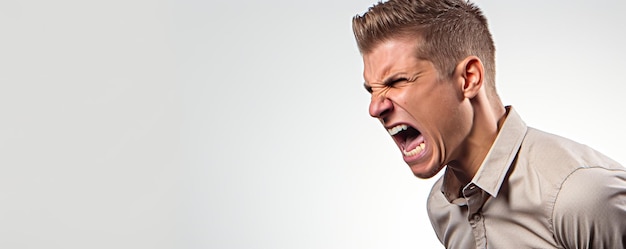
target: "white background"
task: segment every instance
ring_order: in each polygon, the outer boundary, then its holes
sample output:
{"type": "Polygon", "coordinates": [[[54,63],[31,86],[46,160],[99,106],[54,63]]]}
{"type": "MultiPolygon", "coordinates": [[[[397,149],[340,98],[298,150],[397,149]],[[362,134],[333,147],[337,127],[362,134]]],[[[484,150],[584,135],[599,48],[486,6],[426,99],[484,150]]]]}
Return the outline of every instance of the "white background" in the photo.
{"type": "MultiPolygon", "coordinates": [[[[441,248],[426,216],[425,199],[433,181],[414,178],[384,129],[367,114],[369,95],[362,89],[361,60],[351,33],[351,17],[366,10],[374,1],[272,1],[126,0],[89,1],[0,0],[0,248],[441,248]]],[[[626,1],[478,1],[490,22],[497,49],[497,85],[505,104],[513,104],[529,125],[583,142],[624,163],[624,89],[626,1]]]]}

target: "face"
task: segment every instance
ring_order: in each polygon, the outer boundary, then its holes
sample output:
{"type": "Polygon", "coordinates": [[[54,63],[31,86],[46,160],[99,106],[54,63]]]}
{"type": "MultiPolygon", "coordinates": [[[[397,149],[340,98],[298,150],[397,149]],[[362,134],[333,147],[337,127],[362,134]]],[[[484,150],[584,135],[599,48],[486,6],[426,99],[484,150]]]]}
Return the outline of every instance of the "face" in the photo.
{"type": "Polygon", "coordinates": [[[452,77],[442,76],[430,61],[418,59],[416,55],[416,41],[405,39],[393,39],[381,43],[369,53],[363,55],[365,87],[371,94],[371,100],[369,110],[370,115],[380,120],[399,148],[405,161],[417,177],[424,178],[429,178],[435,175],[446,165],[461,157],[465,150],[464,143],[469,134],[472,121],[471,105],[463,94],[463,76],[459,73],[455,72],[452,77]]]}

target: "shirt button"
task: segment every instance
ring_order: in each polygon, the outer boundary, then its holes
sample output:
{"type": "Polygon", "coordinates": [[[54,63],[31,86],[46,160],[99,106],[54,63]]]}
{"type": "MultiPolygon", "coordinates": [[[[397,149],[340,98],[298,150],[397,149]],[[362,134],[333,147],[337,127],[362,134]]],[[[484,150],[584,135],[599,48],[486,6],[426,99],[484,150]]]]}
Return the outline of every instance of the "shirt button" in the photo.
{"type": "Polygon", "coordinates": [[[481,215],[479,214],[474,214],[473,217],[474,221],[477,222],[481,220],[481,215]]]}

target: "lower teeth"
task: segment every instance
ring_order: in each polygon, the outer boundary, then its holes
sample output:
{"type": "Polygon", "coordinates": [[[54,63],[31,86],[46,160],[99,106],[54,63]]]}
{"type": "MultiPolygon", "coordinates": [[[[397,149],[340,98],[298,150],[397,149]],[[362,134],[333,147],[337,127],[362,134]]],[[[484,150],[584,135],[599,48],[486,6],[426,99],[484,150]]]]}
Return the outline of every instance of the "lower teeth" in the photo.
{"type": "Polygon", "coordinates": [[[421,144],[412,150],[407,152],[403,150],[403,154],[406,156],[412,156],[416,155],[422,151],[425,147],[425,145],[426,144],[422,143],[421,144]]]}

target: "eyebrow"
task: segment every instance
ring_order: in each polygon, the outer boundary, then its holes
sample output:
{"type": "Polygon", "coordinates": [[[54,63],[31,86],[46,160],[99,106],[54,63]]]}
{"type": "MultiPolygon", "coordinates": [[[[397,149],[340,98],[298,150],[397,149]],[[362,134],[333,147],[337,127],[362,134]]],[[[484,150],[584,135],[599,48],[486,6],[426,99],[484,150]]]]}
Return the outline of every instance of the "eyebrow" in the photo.
{"type": "Polygon", "coordinates": [[[368,82],[364,82],[363,85],[366,91],[370,93],[374,92],[372,91],[372,87],[371,86],[366,83],[368,82]]]}
{"type": "MultiPolygon", "coordinates": [[[[405,73],[401,72],[398,72],[400,73],[396,73],[386,78],[382,83],[384,85],[389,85],[398,80],[399,76],[400,75],[405,73]]],[[[366,82],[364,82],[363,85],[366,90],[370,93],[372,93],[372,86],[371,86],[366,82]]]]}

